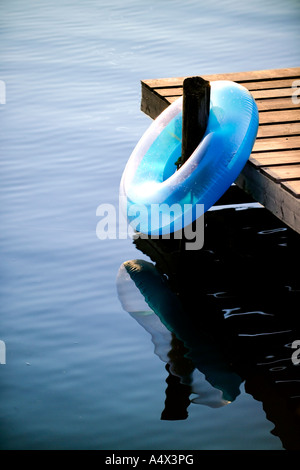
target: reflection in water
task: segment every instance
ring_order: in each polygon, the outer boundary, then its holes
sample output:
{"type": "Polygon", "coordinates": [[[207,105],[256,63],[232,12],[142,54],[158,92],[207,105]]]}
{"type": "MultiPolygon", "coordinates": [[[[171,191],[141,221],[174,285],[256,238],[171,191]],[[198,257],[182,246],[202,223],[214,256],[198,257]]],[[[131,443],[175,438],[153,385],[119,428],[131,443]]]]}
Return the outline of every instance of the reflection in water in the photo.
{"type": "Polygon", "coordinates": [[[203,249],[198,251],[183,251],[179,240],[153,239],[135,239],[136,247],[150,258],[151,262],[140,259],[127,261],[120,267],[117,282],[118,294],[123,307],[151,335],[156,353],[165,364],[168,373],[165,404],[161,419],[187,419],[188,407],[191,402],[213,407],[223,406],[235,400],[240,392],[239,387],[244,381],[246,391],[262,403],[267,417],[275,426],[272,433],[280,438],[285,449],[300,449],[300,367],[292,363],[292,342],[300,338],[298,325],[300,286],[298,271],[292,268],[300,264],[299,235],[283,225],[263,208],[250,208],[242,211],[232,208],[209,212],[205,216],[205,239],[203,249]]]}
{"type": "MultiPolygon", "coordinates": [[[[153,264],[143,260],[132,260],[124,263],[120,269],[118,279],[118,288],[120,300],[125,308],[152,336],[152,340],[155,345],[155,351],[161,359],[169,364],[169,370],[171,374],[180,378],[181,383],[192,386],[192,374],[195,367],[204,374],[208,382],[223,393],[223,401],[220,392],[218,399],[221,405],[225,401],[233,401],[239,393],[240,378],[232,369],[224,357],[215,338],[203,331],[194,323],[184,311],[178,296],[169,288],[165,278],[161,276],[153,264]],[[145,299],[151,310],[147,312],[139,310],[133,311],[127,298],[129,292],[127,288],[128,278],[134,282],[145,299]]],[[[141,308],[136,299],[134,303],[135,308],[141,308]]],[[[192,388],[192,392],[197,393],[196,389],[192,388]]]]}

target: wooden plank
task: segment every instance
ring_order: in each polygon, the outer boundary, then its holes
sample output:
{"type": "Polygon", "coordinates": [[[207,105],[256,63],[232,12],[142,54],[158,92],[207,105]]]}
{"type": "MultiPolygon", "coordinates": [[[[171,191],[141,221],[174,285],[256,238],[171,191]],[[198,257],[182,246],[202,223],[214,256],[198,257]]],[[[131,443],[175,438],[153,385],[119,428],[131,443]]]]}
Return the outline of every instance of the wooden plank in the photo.
{"type": "MultiPolygon", "coordinates": [[[[274,99],[270,99],[256,100],[257,105],[258,109],[260,112],[269,111],[275,111],[279,109],[283,109],[287,110],[291,109],[299,109],[300,105],[295,103],[290,99],[292,98],[276,98],[274,99]]],[[[159,98],[163,101],[168,104],[170,104],[179,98],[176,96],[172,96],[170,97],[165,97],[159,98]]]]}
{"type": "MultiPolygon", "coordinates": [[[[291,97],[295,90],[294,88],[289,87],[287,88],[263,89],[250,91],[255,99],[263,99],[276,98],[291,97]]],[[[177,87],[175,88],[154,88],[153,91],[164,97],[168,97],[173,96],[180,97],[182,94],[182,87],[177,87]]]]}
{"type": "Polygon", "coordinates": [[[276,89],[260,90],[252,91],[251,93],[254,98],[254,99],[258,99],[277,98],[275,99],[286,97],[292,97],[292,95],[295,91],[296,90],[290,87],[288,88],[282,88],[276,89]]]}
{"type": "Polygon", "coordinates": [[[300,233],[300,218],[299,201],[292,192],[285,189],[284,186],[275,182],[259,171],[251,164],[246,164],[236,181],[237,186],[244,190],[286,224],[294,230],[300,233]]]}
{"type": "Polygon", "coordinates": [[[161,95],[162,96],[168,97],[173,96],[179,97],[181,96],[183,92],[183,88],[181,87],[178,87],[174,88],[154,88],[153,91],[161,95]]]}
{"type": "Polygon", "coordinates": [[[290,137],[278,137],[262,139],[257,139],[254,145],[253,150],[255,152],[278,150],[295,149],[300,149],[300,136],[292,136],[290,137]]]}
{"type": "MultiPolygon", "coordinates": [[[[291,87],[295,79],[300,78],[300,67],[292,68],[232,73],[205,75],[201,76],[207,80],[219,80],[228,79],[241,83],[249,89],[253,91],[260,112],[269,111],[280,109],[291,110],[299,109],[300,104],[291,101],[291,95],[295,90],[291,87]],[[280,95],[276,94],[276,88],[280,95]]],[[[156,118],[165,108],[182,94],[182,90],[176,90],[176,87],[181,87],[185,77],[170,78],[142,80],[142,97],[141,110],[151,117],[156,118]],[[160,96],[162,92],[166,96],[160,96]]]]}
{"type": "Polygon", "coordinates": [[[281,185],[283,188],[284,189],[291,193],[293,196],[299,199],[300,199],[300,180],[292,180],[290,181],[282,182],[281,185]]]}
{"type": "Polygon", "coordinates": [[[258,90],[262,90],[281,88],[290,88],[292,87],[295,80],[295,77],[291,78],[278,80],[267,80],[259,81],[247,82],[243,82],[243,86],[245,86],[249,91],[258,90]]]}
{"type": "Polygon", "coordinates": [[[300,179],[300,164],[297,164],[293,165],[285,165],[269,167],[262,167],[261,172],[262,170],[262,173],[270,177],[273,181],[278,182],[286,180],[291,180],[300,179]]]}
{"type": "Polygon", "coordinates": [[[256,102],[259,112],[275,111],[278,110],[283,109],[287,110],[298,109],[300,108],[300,105],[293,102],[291,98],[290,97],[288,98],[263,99],[263,100],[256,99],[256,102]]]}
{"type": "MultiPolygon", "coordinates": [[[[296,90],[290,87],[288,88],[281,88],[262,90],[255,90],[251,91],[251,93],[255,99],[259,100],[266,99],[275,98],[277,99],[287,97],[292,97],[292,95],[296,90]]],[[[154,92],[157,93],[163,97],[180,97],[182,94],[182,86],[177,88],[165,88],[153,89],[154,92]]]]}
{"type": "Polygon", "coordinates": [[[299,122],[300,120],[300,109],[291,109],[287,110],[285,109],[283,110],[271,111],[261,112],[259,116],[259,121],[260,125],[266,124],[269,123],[280,123],[295,122],[299,122]]]}
{"type": "Polygon", "coordinates": [[[252,153],[249,160],[256,166],[269,166],[274,165],[300,163],[300,150],[286,150],[284,151],[262,152],[252,153]]]}
{"type": "MultiPolygon", "coordinates": [[[[265,71],[247,72],[228,74],[203,75],[203,78],[210,80],[222,80],[226,79],[238,81],[251,90],[255,90],[256,95],[255,98],[260,112],[280,109],[291,110],[300,109],[300,104],[292,101],[291,96],[295,89],[290,88],[296,78],[300,79],[300,67],[296,68],[265,71]],[[285,90],[274,96],[274,90],[270,95],[271,88],[279,88],[285,90]],[[280,97],[283,94],[288,96],[280,97]],[[264,91],[263,95],[260,91],[264,91]]],[[[142,80],[142,95],[141,110],[154,119],[171,103],[181,95],[182,91],[174,90],[173,87],[182,87],[182,83],[185,77],[180,78],[173,78],[142,80]],[[161,96],[161,90],[165,90],[163,92],[165,96],[161,96]]]]}
{"type": "Polygon", "coordinates": [[[166,100],[164,100],[158,95],[147,88],[144,88],[142,92],[141,111],[143,112],[149,116],[153,119],[154,119],[165,109],[169,106],[170,102],[166,100]]]}
{"type": "MultiPolygon", "coordinates": [[[[230,80],[240,82],[251,82],[255,80],[265,80],[285,78],[296,78],[300,76],[300,66],[295,68],[274,69],[254,71],[242,72],[231,73],[213,74],[208,74],[202,75],[200,71],[200,76],[206,80],[230,80]]],[[[156,88],[161,86],[166,87],[171,87],[182,86],[183,80],[188,77],[185,77],[153,79],[143,80],[142,83],[151,88],[156,88]]]]}
{"type": "Polygon", "coordinates": [[[300,122],[294,122],[292,123],[283,123],[285,124],[280,123],[276,124],[266,125],[259,126],[258,132],[257,135],[258,138],[262,138],[274,136],[278,137],[283,136],[296,135],[300,135],[300,122]]]}

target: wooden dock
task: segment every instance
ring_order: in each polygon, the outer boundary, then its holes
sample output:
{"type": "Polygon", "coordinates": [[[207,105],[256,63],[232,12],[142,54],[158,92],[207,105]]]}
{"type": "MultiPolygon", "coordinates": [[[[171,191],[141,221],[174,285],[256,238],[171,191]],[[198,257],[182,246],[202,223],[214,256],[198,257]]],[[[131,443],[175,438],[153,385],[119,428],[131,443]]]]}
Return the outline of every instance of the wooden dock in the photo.
{"type": "MultiPolygon", "coordinates": [[[[252,94],[257,104],[259,112],[259,128],[257,138],[250,158],[236,181],[236,185],[244,190],[292,229],[300,233],[300,68],[291,68],[208,75],[199,75],[208,81],[221,80],[232,80],[245,86],[252,94]]],[[[142,81],[142,89],[141,110],[154,119],[175,100],[182,95],[182,84],[185,77],[175,78],[151,79],[142,81]]]]}

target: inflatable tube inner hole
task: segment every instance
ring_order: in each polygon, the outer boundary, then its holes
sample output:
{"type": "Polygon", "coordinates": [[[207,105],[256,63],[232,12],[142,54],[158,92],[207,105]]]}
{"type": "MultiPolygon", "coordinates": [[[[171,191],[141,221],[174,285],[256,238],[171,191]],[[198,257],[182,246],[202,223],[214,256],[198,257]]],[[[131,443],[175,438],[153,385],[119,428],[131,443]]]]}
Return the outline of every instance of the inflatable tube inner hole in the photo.
{"type": "Polygon", "coordinates": [[[163,176],[163,181],[165,181],[177,171],[177,168],[176,163],[179,158],[181,155],[181,144],[179,144],[173,151],[167,161],[164,169],[163,176]]]}

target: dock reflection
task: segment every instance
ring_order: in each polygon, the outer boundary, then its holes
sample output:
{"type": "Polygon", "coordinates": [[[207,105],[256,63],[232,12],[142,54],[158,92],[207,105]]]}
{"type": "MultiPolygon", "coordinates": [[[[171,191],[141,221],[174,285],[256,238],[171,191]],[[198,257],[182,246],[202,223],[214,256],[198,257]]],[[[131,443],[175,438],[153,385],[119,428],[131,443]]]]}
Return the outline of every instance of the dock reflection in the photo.
{"type": "Polygon", "coordinates": [[[274,424],[273,434],[280,438],[284,449],[300,450],[300,366],[292,363],[293,341],[300,340],[299,321],[300,289],[299,269],[300,261],[300,236],[282,224],[263,208],[249,208],[243,210],[239,207],[208,212],[205,216],[205,236],[204,247],[198,251],[183,251],[179,240],[145,239],[137,238],[134,242],[136,246],[149,260],[140,259],[125,261],[120,268],[117,283],[119,297],[124,309],[144,328],[150,333],[155,347],[155,353],[166,363],[167,377],[165,406],[160,419],[187,419],[190,401],[212,407],[222,407],[235,400],[240,392],[240,385],[244,383],[246,392],[262,403],[267,419],[274,424]]]}

